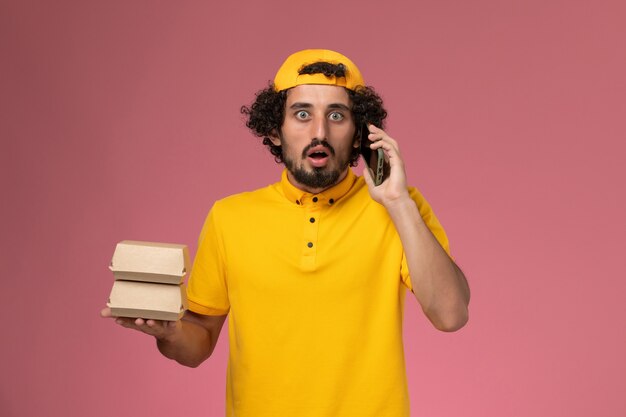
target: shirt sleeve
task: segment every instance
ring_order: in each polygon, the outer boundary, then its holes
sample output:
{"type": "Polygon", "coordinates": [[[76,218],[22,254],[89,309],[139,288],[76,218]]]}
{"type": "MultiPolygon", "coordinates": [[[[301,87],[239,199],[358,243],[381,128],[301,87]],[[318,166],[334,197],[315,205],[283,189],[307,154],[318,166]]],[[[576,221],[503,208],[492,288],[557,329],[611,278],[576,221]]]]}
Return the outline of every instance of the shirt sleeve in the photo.
{"type": "Polygon", "coordinates": [[[222,234],[217,217],[216,203],[208,214],[199,237],[198,248],[187,287],[189,310],[204,315],[223,315],[228,313],[230,306],[228,295],[227,272],[222,234]]]}
{"type": "MultiPolygon", "coordinates": [[[[410,187],[409,190],[410,197],[415,201],[421,216],[427,226],[439,243],[449,256],[451,256],[448,239],[445,230],[435,215],[430,205],[419,191],[415,187],[410,187]]],[[[401,270],[401,278],[405,285],[412,291],[413,290],[411,282],[405,253],[403,251],[401,270]]]]}

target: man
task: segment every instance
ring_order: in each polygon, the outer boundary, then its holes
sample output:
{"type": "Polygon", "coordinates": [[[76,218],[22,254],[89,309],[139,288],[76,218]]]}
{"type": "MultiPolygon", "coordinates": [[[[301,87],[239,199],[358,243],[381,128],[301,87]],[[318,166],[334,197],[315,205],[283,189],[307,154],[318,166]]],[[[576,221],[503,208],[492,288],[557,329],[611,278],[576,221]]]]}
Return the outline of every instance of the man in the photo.
{"type": "MultiPolygon", "coordinates": [[[[230,355],[227,380],[227,416],[409,416],[409,409],[402,341],[402,313],[406,288],[413,292],[429,320],[441,331],[455,331],[465,324],[468,317],[469,290],[464,275],[447,254],[447,237],[428,204],[416,189],[407,187],[404,165],[397,143],[382,128],[386,114],[379,96],[366,86],[357,67],[347,57],[329,50],[304,50],[290,56],[280,68],[271,87],[259,92],[252,106],[242,108],[254,133],[261,137],[277,160],[286,166],[281,181],[263,189],[231,196],[215,203],[203,227],[188,289],[190,310],[179,322],[118,318],[116,323],[155,336],[161,353],[187,366],[197,366],[211,355],[225,319],[229,318],[230,355]],[[372,151],[382,148],[390,168],[388,178],[376,187],[368,169],[358,178],[349,167],[356,163],[366,128],[372,151]]],[[[106,308],[102,315],[111,316],[106,308]]]]}

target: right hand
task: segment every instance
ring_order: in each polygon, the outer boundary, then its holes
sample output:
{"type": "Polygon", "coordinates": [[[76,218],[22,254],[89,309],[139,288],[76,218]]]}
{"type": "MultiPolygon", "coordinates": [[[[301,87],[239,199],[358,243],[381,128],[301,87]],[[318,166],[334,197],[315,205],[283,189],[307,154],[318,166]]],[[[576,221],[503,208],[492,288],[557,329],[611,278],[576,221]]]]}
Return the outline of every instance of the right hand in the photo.
{"type": "Polygon", "coordinates": [[[180,320],[176,321],[166,321],[137,318],[113,317],[111,314],[111,309],[108,306],[100,311],[101,318],[113,318],[117,324],[123,327],[133,329],[152,336],[162,341],[171,341],[182,329],[182,324],[180,320]]]}

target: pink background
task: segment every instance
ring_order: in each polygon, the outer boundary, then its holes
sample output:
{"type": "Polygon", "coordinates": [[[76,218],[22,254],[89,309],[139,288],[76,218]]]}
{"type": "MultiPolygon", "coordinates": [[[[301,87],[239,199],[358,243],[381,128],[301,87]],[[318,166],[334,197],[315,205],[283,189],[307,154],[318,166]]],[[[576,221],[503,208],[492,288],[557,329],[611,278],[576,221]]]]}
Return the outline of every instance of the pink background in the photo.
{"type": "Polygon", "coordinates": [[[451,237],[453,254],[468,276],[473,290],[470,324],[457,334],[438,333],[426,322],[413,299],[408,298],[404,330],[413,416],[626,416],[625,198],[626,80],[626,3],[622,1],[490,0],[468,1],[305,2],[283,1],[233,2],[141,1],[1,1],[0,6],[0,118],[2,186],[2,317],[0,351],[0,416],[122,416],[223,415],[227,345],[224,331],[214,357],[197,369],[188,369],[161,358],[150,338],[121,328],[98,316],[114,281],[107,268],[117,240],[131,239],[187,243],[195,254],[197,235],[208,209],[217,198],[277,181],[280,170],[258,140],[247,132],[238,109],[269,81],[286,55],[303,48],[326,47],[344,52],[360,66],[368,82],[383,95],[390,113],[388,132],[400,142],[411,182],[427,196],[451,237]]]}

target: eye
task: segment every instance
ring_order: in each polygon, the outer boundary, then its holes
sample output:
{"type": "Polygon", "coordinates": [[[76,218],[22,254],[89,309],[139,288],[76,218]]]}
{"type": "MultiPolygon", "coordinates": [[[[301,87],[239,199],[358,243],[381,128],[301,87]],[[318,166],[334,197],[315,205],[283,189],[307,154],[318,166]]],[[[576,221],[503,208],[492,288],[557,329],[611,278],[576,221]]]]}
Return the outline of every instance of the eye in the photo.
{"type": "Polygon", "coordinates": [[[329,118],[333,121],[340,121],[344,119],[344,115],[338,112],[332,112],[331,114],[330,112],[329,118]]]}
{"type": "Polygon", "coordinates": [[[304,119],[308,118],[309,114],[307,111],[301,110],[296,113],[296,118],[304,120],[304,119]]]}

